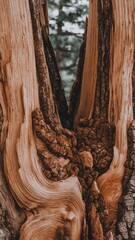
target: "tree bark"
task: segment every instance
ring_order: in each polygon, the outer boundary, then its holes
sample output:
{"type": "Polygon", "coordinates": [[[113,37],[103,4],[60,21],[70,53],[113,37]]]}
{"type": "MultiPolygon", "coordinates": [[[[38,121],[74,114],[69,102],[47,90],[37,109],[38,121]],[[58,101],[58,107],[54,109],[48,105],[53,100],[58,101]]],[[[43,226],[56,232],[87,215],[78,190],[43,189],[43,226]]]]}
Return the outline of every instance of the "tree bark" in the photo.
{"type": "Polygon", "coordinates": [[[134,85],[135,18],[135,5],[134,0],[125,0],[121,1],[113,0],[90,0],[89,15],[86,34],[81,48],[76,81],[72,88],[69,112],[70,118],[55,55],[49,39],[48,23],[47,2],[42,5],[40,0],[9,0],[0,0],[0,7],[1,11],[0,18],[0,145],[0,235],[0,239],[24,239],[49,239],[92,240],[135,239],[134,199],[135,179],[134,164],[135,160],[134,147],[135,138],[134,107],[134,85]]]}

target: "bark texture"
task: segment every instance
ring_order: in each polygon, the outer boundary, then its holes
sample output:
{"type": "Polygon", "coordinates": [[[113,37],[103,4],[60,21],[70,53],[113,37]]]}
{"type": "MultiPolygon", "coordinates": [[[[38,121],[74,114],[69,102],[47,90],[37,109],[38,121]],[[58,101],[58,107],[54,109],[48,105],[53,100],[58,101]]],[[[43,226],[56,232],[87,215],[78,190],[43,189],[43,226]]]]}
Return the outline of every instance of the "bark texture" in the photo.
{"type": "MultiPolygon", "coordinates": [[[[120,2],[119,1],[107,1],[91,1],[90,10],[95,13],[89,19],[86,46],[85,62],[83,72],[83,76],[80,101],[74,123],[74,125],[77,130],[79,149],[80,151],[86,149],[92,153],[94,164],[94,169],[97,170],[100,176],[97,179],[97,185],[106,207],[106,215],[102,214],[98,221],[91,221],[93,231],[92,233],[93,239],[111,239],[115,238],[115,225],[117,217],[118,202],[122,192],[122,179],[124,175],[125,164],[127,153],[127,130],[133,118],[132,91],[132,80],[133,64],[134,60],[133,56],[134,52],[134,15],[135,7],[133,1],[126,1],[120,2]],[[93,24],[97,24],[97,28],[95,29],[93,24]],[[83,119],[79,121],[83,116],[83,119]]],[[[98,217],[99,215],[100,210],[96,210],[98,217]]],[[[92,216],[92,212],[91,210],[90,216],[92,216]]]]}
{"type": "Polygon", "coordinates": [[[134,217],[135,207],[134,205],[135,201],[134,191],[135,189],[135,121],[133,121],[130,126],[128,132],[128,150],[127,159],[125,167],[125,172],[123,180],[123,193],[119,203],[119,213],[116,231],[117,237],[117,239],[129,239],[133,240],[135,237],[135,215],[134,217]]]}
{"type": "Polygon", "coordinates": [[[38,239],[73,240],[114,240],[135,239],[134,203],[135,177],[134,167],[135,157],[135,146],[134,97],[135,81],[134,77],[135,23],[134,15],[135,11],[135,5],[134,0],[125,0],[121,1],[115,0],[90,0],[89,16],[83,43],[81,48],[76,81],[72,87],[69,113],[54,52],[49,37],[47,5],[47,0],[43,4],[43,8],[40,0],[9,0],[0,0],[0,7],[1,11],[0,18],[0,151],[0,239],[11,239],[34,240],[38,239]],[[74,127],[74,131],[69,129],[74,127]]]}

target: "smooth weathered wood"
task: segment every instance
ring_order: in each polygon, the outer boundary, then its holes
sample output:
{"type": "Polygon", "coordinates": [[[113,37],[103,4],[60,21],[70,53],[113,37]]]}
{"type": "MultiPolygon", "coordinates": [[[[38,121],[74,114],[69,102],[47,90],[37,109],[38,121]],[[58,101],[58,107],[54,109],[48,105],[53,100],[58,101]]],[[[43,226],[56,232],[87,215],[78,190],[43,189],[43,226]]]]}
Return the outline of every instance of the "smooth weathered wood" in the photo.
{"type": "MultiPolygon", "coordinates": [[[[91,10],[92,12],[88,22],[88,30],[86,44],[86,48],[85,63],[83,71],[83,79],[81,91],[81,96],[79,106],[75,117],[74,124],[76,126],[80,119],[83,118],[91,118],[90,122],[84,125],[84,130],[78,130],[78,135],[80,143],[80,148],[84,150],[89,148],[96,162],[94,165],[97,169],[100,156],[101,147],[110,152],[109,147],[107,150],[107,141],[111,138],[105,134],[105,139],[101,133],[103,128],[107,130],[112,128],[113,123],[117,131],[114,133],[115,142],[112,141],[111,146],[113,149],[112,161],[108,170],[97,179],[98,190],[102,195],[108,212],[108,216],[104,216],[104,220],[102,225],[105,232],[100,231],[102,234],[101,240],[105,236],[110,239],[115,235],[113,225],[114,227],[117,219],[118,202],[122,193],[122,179],[124,175],[125,167],[125,162],[127,158],[127,130],[133,118],[132,91],[132,75],[134,59],[133,57],[134,53],[134,14],[135,10],[134,1],[114,1],[116,0],[106,1],[98,1],[98,6],[96,5],[96,1],[91,1],[91,10]],[[94,31],[89,35],[90,28],[94,31]],[[109,24],[110,34],[107,29],[109,24]],[[100,142],[100,138],[99,133],[102,137],[100,142]],[[91,17],[94,16],[94,21],[91,17]],[[104,27],[101,23],[104,22],[104,27]],[[108,57],[108,62],[105,61],[108,57]],[[106,43],[108,44],[109,48],[107,47],[106,43]],[[103,144],[105,140],[106,145],[103,144]]],[[[101,217],[99,222],[92,223],[93,233],[93,239],[98,239],[99,233],[100,225],[102,221],[101,217]],[[94,227],[96,223],[98,227],[94,227]]],[[[105,160],[105,154],[100,162],[101,166],[105,160]]],[[[83,127],[83,119],[80,121],[83,127]]],[[[95,215],[94,209],[93,214],[95,215]]]]}
{"type": "MultiPolygon", "coordinates": [[[[0,153],[0,180],[2,184],[0,191],[0,205],[2,224],[1,237],[19,238],[23,240],[36,239],[56,239],[86,240],[91,239],[95,240],[104,239],[108,240],[121,239],[134,239],[134,221],[133,216],[134,186],[133,182],[134,176],[134,123],[133,118],[134,96],[134,60],[135,40],[134,29],[135,23],[134,19],[135,7],[134,0],[125,0],[121,1],[113,0],[90,0],[89,15],[86,38],[86,52],[80,62],[81,70],[78,74],[79,84],[76,108],[72,116],[75,132],[63,128],[61,122],[66,119],[60,120],[58,110],[67,114],[67,107],[64,100],[63,110],[58,106],[62,100],[54,101],[53,93],[58,92],[64,96],[54,54],[48,39],[48,17],[46,1],[43,15],[41,0],[9,0],[0,0],[0,7],[1,11],[0,18],[0,153]],[[7,227],[4,219],[8,219],[7,227]],[[120,211],[122,205],[125,211],[120,211]],[[126,134],[129,127],[129,135],[126,134]]],[[[71,91],[75,95],[76,87],[71,91]]]]}
{"type": "Polygon", "coordinates": [[[92,112],[94,102],[94,98],[96,85],[97,69],[98,49],[98,22],[97,9],[98,1],[96,0],[94,1],[89,1],[89,15],[87,32],[86,47],[86,51],[84,64],[83,77],[81,91],[80,102],[77,113],[76,113],[74,125],[76,126],[76,125],[80,118],[86,117],[90,117],[92,112]],[[89,89],[93,89],[92,90],[91,94],[89,94],[89,89]]]}
{"type": "MultiPolygon", "coordinates": [[[[132,81],[133,59],[134,50],[133,19],[132,20],[133,14],[132,1],[123,1],[125,2],[112,1],[113,13],[114,19],[114,23],[112,40],[111,44],[113,45],[112,60],[112,68],[110,73],[112,77],[110,87],[111,94],[110,99],[110,107],[114,122],[116,127],[116,131],[114,151],[114,156],[108,172],[101,176],[98,180],[98,186],[101,191],[108,206],[109,212],[110,213],[107,221],[111,222],[117,219],[117,209],[118,201],[122,193],[122,178],[125,170],[124,166],[127,156],[127,129],[133,118],[132,93],[132,81]],[[117,10],[120,14],[118,16],[117,10]],[[126,13],[126,18],[124,17],[126,13]]],[[[109,120],[112,121],[112,119],[109,120]]]]}
{"type": "MultiPolygon", "coordinates": [[[[71,225],[70,230],[70,235],[71,239],[79,239],[82,231],[84,212],[84,206],[81,194],[79,180],[74,176],[66,180],[55,183],[48,181],[43,174],[40,167],[32,128],[32,111],[39,107],[38,85],[36,73],[36,67],[31,19],[30,15],[29,2],[26,0],[22,1],[6,0],[1,0],[0,5],[1,12],[0,19],[0,30],[1,34],[0,43],[0,47],[2,67],[6,78],[5,82],[1,82],[1,99],[2,97],[1,107],[5,110],[4,127],[6,126],[6,138],[2,139],[4,146],[4,172],[12,193],[19,206],[24,208],[27,214],[27,221],[22,227],[20,233],[20,239],[56,239],[56,229],[60,226],[68,229],[68,224],[71,225]]],[[[49,76],[47,73],[44,80],[46,82],[46,86],[49,87],[49,76]]],[[[47,72],[46,62],[43,60],[42,64],[45,65],[46,71],[47,72]]]]}

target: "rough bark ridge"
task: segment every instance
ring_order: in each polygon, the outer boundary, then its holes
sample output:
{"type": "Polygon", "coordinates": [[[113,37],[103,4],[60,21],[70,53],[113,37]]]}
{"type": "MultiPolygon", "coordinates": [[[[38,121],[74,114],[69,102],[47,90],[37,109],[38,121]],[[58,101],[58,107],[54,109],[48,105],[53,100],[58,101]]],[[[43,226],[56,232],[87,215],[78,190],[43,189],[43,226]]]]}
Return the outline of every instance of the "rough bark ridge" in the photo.
{"type": "Polygon", "coordinates": [[[134,160],[135,124],[133,120],[134,92],[134,78],[133,59],[135,38],[134,33],[134,22],[133,18],[135,9],[134,1],[98,0],[90,1],[89,16],[86,35],[80,53],[80,58],[78,66],[77,80],[72,89],[70,108],[71,122],[74,127],[74,132],[62,127],[68,125],[68,120],[67,106],[55,57],[48,35],[47,1],[42,5],[40,0],[18,0],[15,5],[15,0],[1,0],[0,5],[1,12],[0,19],[0,31],[2,35],[0,39],[0,159],[0,180],[3,184],[0,190],[0,215],[1,219],[0,232],[0,237],[12,239],[42,239],[91,240],[134,239],[135,234],[134,227],[133,205],[134,199],[134,160]],[[128,138],[127,143],[127,131],[129,127],[128,138]]]}
{"type": "Polygon", "coordinates": [[[132,76],[133,96],[133,120],[128,130],[128,136],[127,134],[128,140],[128,144],[127,159],[125,165],[125,173],[123,179],[122,195],[119,202],[118,217],[116,227],[116,239],[121,240],[125,239],[129,239],[133,240],[135,237],[135,215],[134,217],[135,208],[134,204],[135,202],[135,198],[134,194],[135,190],[135,74],[135,53],[134,55],[134,64],[132,76]]]}
{"type": "Polygon", "coordinates": [[[99,30],[98,39],[98,48],[97,71],[97,81],[95,94],[94,107],[91,120],[87,121],[82,120],[77,129],[77,135],[79,144],[78,148],[82,150],[87,149],[91,152],[93,157],[94,163],[94,168],[102,173],[107,170],[112,159],[113,153],[114,139],[115,127],[108,122],[108,116],[109,94],[109,80],[110,58],[110,34],[112,26],[112,7],[110,1],[104,1],[103,6],[102,6],[100,1],[98,1],[98,32],[99,30]],[[80,127],[83,127],[82,131],[80,127]],[[83,134],[83,130],[85,131],[83,134]]]}
{"type": "Polygon", "coordinates": [[[134,207],[135,199],[134,193],[135,189],[135,120],[134,120],[129,128],[128,133],[128,151],[126,164],[125,169],[125,173],[123,181],[123,192],[122,196],[120,200],[119,207],[119,212],[117,226],[116,231],[117,239],[129,239],[133,240],[135,237],[135,215],[134,217],[135,205],[134,207]]]}

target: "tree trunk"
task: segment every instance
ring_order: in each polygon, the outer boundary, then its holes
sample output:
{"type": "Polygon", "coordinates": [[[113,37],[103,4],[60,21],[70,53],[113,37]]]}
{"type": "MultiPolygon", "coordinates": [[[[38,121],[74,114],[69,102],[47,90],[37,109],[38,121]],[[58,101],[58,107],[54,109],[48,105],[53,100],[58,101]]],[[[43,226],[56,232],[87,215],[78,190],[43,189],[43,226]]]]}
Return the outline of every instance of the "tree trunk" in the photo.
{"type": "Polygon", "coordinates": [[[135,70],[134,61],[135,39],[135,5],[134,0],[125,0],[121,1],[113,0],[90,0],[89,15],[86,34],[80,52],[80,59],[78,65],[77,78],[71,91],[69,113],[54,52],[48,35],[47,2],[42,5],[40,0],[0,0],[0,7],[1,11],[0,18],[0,145],[0,179],[1,183],[0,192],[0,239],[49,239],[92,240],[135,239],[134,199],[135,181],[135,149],[134,145],[135,139],[134,103],[135,95],[135,70]]]}

